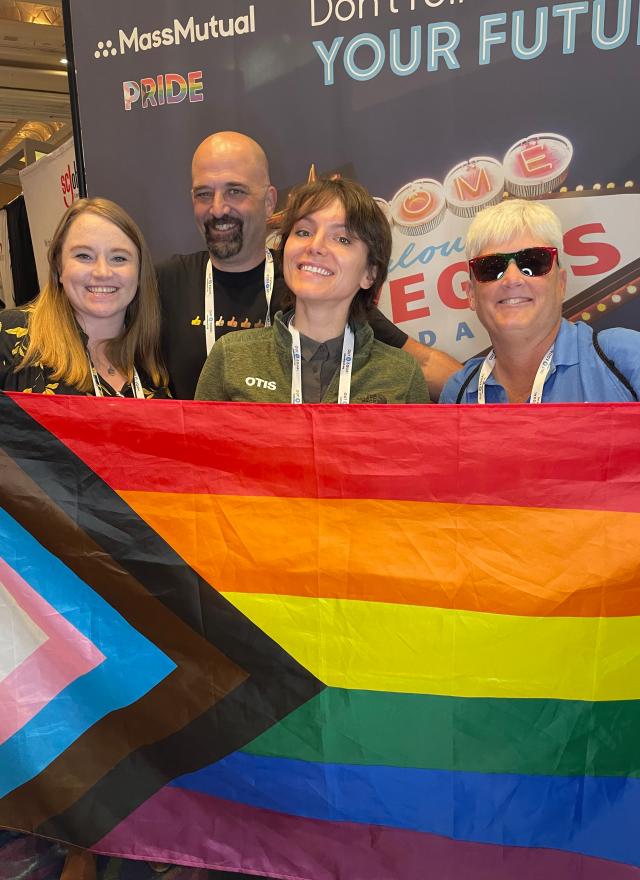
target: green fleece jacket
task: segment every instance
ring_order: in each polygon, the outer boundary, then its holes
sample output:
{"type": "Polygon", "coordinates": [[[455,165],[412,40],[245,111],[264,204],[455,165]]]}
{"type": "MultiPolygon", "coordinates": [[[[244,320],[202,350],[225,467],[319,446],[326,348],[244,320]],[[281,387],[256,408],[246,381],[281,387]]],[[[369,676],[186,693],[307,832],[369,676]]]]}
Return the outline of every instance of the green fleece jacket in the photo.
{"type": "MultiPolygon", "coordinates": [[[[227,334],[217,341],[209,354],[198,383],[195,396],[197,400],[237,401],[268,403],[289,403],[291,398],[292,359],[290,333],[282,318],[282,312],[277,312],[272,327],[227,334]]],[[[429,403],[427,387],[419,365],[411,356],[374,339],[373,332],[368,324],[360,324],[355,327],[355,343],[351,387],[351,403],[429,403]]],[[[339,368],[332,379],[321,403],[336,403],[338,395],[339,368]]]]}

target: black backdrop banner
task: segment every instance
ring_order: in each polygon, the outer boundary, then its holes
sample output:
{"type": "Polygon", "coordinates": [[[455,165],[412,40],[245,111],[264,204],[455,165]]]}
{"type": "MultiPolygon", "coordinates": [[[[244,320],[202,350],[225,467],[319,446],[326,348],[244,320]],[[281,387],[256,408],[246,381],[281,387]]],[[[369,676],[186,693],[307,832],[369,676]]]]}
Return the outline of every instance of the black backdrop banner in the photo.
{"type": "Polygon", "coordinates": [[[77,106],[88,195],[105,195],[122,204],[140,223],[157,258],[202,247],[193,222],[189,193],[191,156],[197,143],[215,130],[236,129],[257,138],[270,157],[273,181],[282,193],[308,177],[312,163],[320,174],[339,169],[355,177],[383,201],[394,228],[394,249],[389,281],[382,293],[380,307],[411,336],[465,359],[486,347],[488,337],[467,305],[464,236],[471,217],[483,207],[508,195],[549,199],[565,227],[565,263],[569,276],[565,314],[601,325],[640,327],[638,237],[640,194],[637,185],[639,132],[633,85],[639,57],[640,30],[638,0],[588,0],[533,6],[505,0],[232,0],[113,0],[109,5],[66,0],[67,30],[72,36],[77,106]]]}
{"type": "Polygon", "coordinates": [[[15,305],[20,306],[26,304],[38,294],[38,280],[28,218],[24,198],[22,194],[5,206],[7,220],[15,305]]]}

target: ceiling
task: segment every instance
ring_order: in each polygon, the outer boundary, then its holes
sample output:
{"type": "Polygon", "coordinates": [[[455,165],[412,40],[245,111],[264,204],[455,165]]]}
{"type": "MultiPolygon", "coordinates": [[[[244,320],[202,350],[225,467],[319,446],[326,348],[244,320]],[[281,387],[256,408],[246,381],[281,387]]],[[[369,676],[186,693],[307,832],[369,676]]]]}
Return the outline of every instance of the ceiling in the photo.
{"type": "Polygon", "coordinates": [[[66,68],[61,61],[65,56],[61,0],[47,0],[46,4],[25,0],[0,0],[0,185],[5,184],[5,190],[19,186],[18,169],[24,166],[24,155],[33,155],[34,141],[47,144],[40,151],[49,151],[71,135],[71,115],[66,68]]]}

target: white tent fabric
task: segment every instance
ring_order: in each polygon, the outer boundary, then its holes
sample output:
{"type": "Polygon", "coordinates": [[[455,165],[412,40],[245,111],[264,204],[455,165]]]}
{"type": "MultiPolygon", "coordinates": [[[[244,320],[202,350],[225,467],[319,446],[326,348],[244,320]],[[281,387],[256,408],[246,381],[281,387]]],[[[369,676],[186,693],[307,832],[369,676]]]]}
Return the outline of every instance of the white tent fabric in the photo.
{"type": "Polygon", "coordinates": [[[13,307],[15,303],[8,233],[7,212],[3,208],[0,212],[0,299],[7,308],[13,307]]]}

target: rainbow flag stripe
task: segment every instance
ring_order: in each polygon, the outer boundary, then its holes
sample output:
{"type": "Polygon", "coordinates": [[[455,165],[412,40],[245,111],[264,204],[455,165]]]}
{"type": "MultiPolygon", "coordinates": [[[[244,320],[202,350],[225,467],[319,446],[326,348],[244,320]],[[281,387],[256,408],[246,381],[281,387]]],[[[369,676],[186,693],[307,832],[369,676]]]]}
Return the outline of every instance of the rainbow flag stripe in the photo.
{"type": "Polygon", "coordinates": [[[306,880],[371,877],[377,880],[422,880],[428,863],[432,877],[477,880],[640,880],[640,544],[640,410],[633,405],[548,405],[544,407],[303,407],[1,396],[0,453],[0,602],[8,608],[15,642],[11,663],[0,653],[0,823],[115,855],[306,880]],[[32,696],[30,712],[16,696],[19,686],[32,696]],[[38,734],[56,723],[56,738],[38,734]]]}

